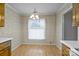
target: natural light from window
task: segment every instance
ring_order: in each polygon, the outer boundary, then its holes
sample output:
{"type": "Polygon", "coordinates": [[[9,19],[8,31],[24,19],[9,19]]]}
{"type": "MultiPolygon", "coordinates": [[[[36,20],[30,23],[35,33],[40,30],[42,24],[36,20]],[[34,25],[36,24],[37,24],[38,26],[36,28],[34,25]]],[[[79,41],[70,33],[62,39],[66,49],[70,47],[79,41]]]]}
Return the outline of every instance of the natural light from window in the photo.
{"type": "Polygon", "coordinates": [[[44,40],[45,38],[45,19],[41,19],[39,20],[28,20],[28,39],[31,40],[44,40]]]}

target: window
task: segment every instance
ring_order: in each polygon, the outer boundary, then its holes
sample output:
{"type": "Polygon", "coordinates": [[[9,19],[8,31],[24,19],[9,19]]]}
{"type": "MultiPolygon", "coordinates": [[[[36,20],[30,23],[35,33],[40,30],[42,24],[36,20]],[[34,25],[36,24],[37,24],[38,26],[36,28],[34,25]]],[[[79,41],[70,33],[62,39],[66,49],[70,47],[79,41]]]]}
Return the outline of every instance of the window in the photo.
{"type": "Polygon", "coordinates": [[[45,19],[41,19],[39,20],[28,20],[28,39],[33,40],[41,40],[45,39],[45,19]]]}

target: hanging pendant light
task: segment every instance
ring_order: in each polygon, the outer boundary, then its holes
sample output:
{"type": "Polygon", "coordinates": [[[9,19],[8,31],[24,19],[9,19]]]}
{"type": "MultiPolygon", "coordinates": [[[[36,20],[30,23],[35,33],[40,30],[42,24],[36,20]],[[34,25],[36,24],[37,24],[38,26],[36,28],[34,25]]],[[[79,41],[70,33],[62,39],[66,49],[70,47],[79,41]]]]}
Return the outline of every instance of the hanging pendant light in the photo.
{"type": "Polygon", "coordinates": [[[34,7],[34,9],[33,13],[30,17],[30,19],[35,20],[39,20],[39,16],[38,13],[34,7]]]}

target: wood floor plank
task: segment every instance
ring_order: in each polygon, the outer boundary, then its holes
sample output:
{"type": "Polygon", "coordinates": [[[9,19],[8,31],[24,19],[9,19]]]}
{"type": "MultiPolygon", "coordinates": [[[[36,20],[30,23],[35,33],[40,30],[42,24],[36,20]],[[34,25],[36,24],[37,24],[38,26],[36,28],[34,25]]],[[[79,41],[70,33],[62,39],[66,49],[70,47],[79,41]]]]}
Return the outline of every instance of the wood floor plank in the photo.
{"type": "Polygon", "coordinates": [[[60,56],[60,50],[54,45],[28,45],[24,44],[22,45],[12,52],[12,56],[60,56]]]}

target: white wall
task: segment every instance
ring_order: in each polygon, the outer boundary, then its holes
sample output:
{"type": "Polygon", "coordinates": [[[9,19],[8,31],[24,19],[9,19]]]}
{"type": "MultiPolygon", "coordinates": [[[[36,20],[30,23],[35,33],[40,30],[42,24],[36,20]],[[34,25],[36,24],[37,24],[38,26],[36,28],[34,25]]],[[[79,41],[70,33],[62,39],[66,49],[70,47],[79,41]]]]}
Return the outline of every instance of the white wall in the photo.
{"type": "Polygon", "coordinates": [[[5,27],[0,28],[0,36],[6,36],[14,38],[12,40],[12,50],[13,50],[18,46],[21,44],[21,34],[20,36],[21,32],[21,25],[20,27],[21,24],[19,16],[16,12],[7,5],[6,4],[5,13],[5,27]]]}
{"type": "Polygon", "coordinates": [[[78,43],[79,41],[79,26],[78,29],[78,35],[77,33],[78,37],[78,43]]]}
{"type": "Polygon", "coordinates": [[[60,40],[64,39],[63,38],[63,29],[62,31],[63,27],[64,24],[62,23],[64,23],[63,14],[72,8],[72,4],[71,3],[67,3],[63,5],[59,10],[56,15],[56,44],[61,50],[61,45],[60,40]]]}
{"type": "Polygon", "coordinates": [[[35,40],[29,40],[28,37],[28,20],[29,18],[25,16],[26,17],[22,17],[22,21],[23,25],[22,23],[23,28],[22,32],[23,30],[23,39],[24,37],[23,42],[25,44],[50,44],[50,40],[52,44],[55,44],[56,41],[55,36],[55,15],[52,16],[42,16],[39,18],[45,18],[46,22],[46,39],[44,40],[39,40],[41,41],[35,40]]]}

